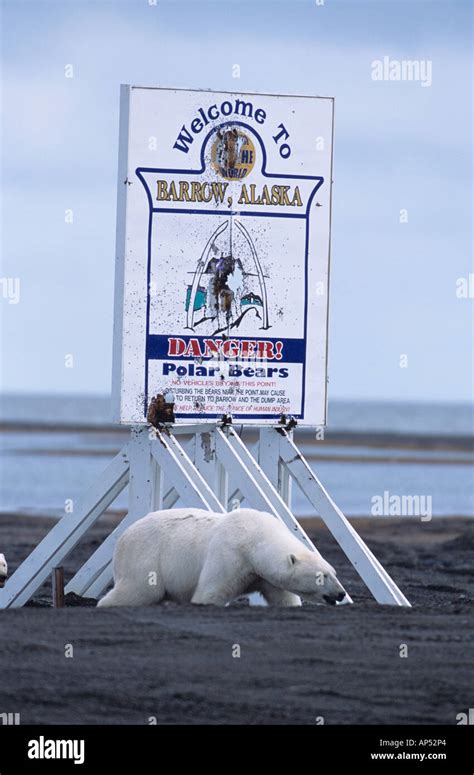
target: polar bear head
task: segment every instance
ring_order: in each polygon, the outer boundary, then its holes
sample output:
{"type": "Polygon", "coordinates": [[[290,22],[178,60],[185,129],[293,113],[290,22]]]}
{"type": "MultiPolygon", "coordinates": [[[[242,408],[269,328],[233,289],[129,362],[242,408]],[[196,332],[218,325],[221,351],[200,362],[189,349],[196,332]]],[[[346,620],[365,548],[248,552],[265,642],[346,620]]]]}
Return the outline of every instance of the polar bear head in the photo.
{"type": "Polygon", "coordinates": [[[8,574],[8,567],[4,554],[0,554],[0,588],[3,588],[6,579],[8,574]]]}
{"type": "Polygon", "coordinates": [[[285,582],[285,588],[289,591],[311,601],[333,605],[343,600],[347,594],[337,579],[335,569],[318,553],[304,550],[287,555],[287,565],[285,582]]]}

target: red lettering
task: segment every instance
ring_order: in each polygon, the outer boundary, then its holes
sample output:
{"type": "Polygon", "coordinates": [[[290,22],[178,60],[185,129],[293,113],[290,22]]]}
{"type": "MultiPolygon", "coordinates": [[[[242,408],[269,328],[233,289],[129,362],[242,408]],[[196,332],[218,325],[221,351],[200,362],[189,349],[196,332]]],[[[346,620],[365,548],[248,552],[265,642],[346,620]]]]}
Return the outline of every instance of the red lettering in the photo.
{"type": "Polygon", "coordinates": [[[204,357],[208,357],[213,355],[218,354],[220,347],[222,344],[221,340],[204,339],[204,344],[205,348],[204,357]]]}
{"type": "Polygon", "coordinates": [[[179,356],[184,354],[186,350],[186,343],[182,338],[169,337],[168,340],[168,356],[179,356]]]}
{"type": "Polygon", "coordinates": [[[239,342],[235,340],[226,340],[223,345],[222,348],[223,355],[230,358],[237,357],[239,353],[239,342]]]}
{"type": "Polygon", "coordinates": [[[251,356],[254,353],[257,343],[256,341],[249,340],[245,340],[241,342],[241,352],[240,354],[242,358],[246,358],[251,356]]]}
{"type": "Polygon", "coordinates": [[[264,359],[268,360],[272,360],[274,357],[273,347],[273,343],[269,341],[259,341],[257,344],[257,351],[258,357],[264,359]]]}
{"type": "Polygon", "coordinates": [[[190,338],[186,351],[186,356],[191,358],[192,357],[198,358],[202,355],[199,343],[199,340],[195,338],[190,338]]]}

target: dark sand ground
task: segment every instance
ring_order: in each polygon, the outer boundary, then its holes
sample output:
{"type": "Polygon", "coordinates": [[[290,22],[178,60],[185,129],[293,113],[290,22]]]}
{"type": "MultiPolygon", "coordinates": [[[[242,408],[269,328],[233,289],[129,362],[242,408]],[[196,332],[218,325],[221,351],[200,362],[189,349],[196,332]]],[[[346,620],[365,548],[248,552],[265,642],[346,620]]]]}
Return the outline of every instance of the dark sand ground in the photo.
{"type": "MultiPolygon", "coordinates": [[[[436,519],[429,523],[405,518],[389,520],[353,520],[362,535],[413,604],[412,610],[377,605],[324,527],[316,521],[304,525],[324,555],[334,564],[356,604],[336,607],[306,606],[302,609],[277,609],[239,605],[222,609],[167,604],[151,608],[98,609],[78,606],[61,609],[30,607],[0,611],[0,712],[20,712],[22,724],[41,723],[148,724],[151,716],[159,723],[315,724],[320,716],[326,724],[456,724],[456,715],[474,707],[473,639],[474,520],[436,519]],[[65,644],[73,644],[73,658],[65,658],[65,644]],[[400,644],[408,645],[408,657],[400,658],[400,644]],[[240,659],[232,656],[234,643],[240,646],[240,659]]],[[[12,573],[53,524],[38,518],[0,517],[0,550],[6,553],[12,573]]],[[[67,579],[111,528],[106,518],[74,552],[65,567],[67,579]]],[[[50,600],[46,587],[36,599],[50,600]]]]}

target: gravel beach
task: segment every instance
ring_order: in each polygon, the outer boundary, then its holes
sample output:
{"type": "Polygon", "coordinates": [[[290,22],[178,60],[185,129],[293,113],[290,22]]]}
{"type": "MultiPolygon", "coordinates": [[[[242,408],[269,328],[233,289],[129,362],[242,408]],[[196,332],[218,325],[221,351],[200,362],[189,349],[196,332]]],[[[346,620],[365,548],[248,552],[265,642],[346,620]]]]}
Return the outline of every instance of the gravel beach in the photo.
{"type": "MultiPolygon", "coordinates": [[[[474,521],[467,519],[439,519],[423,523],[417,519],[355,519],[359,531],[413,604],[411,610],[377,605],[323,525],[314,520],[304,525],[323,554],[335,565],[355,604],[336,607],[306,606],[301,609],[276,609],[238,604],[222,609],[166,604],[151,608],[96,609],[86,606],[49,609],[50,593],[47,584],[27,607],[0,612],[2,643],[0,655],[0,712],[20,712],[22,724],[146,724],[155,719],[157,723],[263,724],[456,724],[456,715],[466,711],[474,702],[474,668],[470,655],[474,634],[473,599],[474,521]]],[[[50,520],[15,516],[0,518],[1,546],[13,571],[53,524],[50,520]]],[[[65,567],[67,579],[115,523],[107,516],[74,551],[65,567]]]]}

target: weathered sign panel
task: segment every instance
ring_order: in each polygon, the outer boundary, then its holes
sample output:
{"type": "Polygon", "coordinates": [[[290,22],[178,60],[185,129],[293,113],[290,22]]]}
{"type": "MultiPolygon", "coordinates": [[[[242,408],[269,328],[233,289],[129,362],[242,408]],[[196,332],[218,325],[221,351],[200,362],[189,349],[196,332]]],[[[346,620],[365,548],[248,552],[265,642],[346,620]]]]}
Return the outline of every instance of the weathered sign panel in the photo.
{"type": "Polygon", "coordinates": [[[158,394],[173,402],[176,421],[197,422],[232,415],[235,421],[256,424],[277,423],[283,413],[306,425],[324,425],[326,414],[328,280],[331,204],[333,102],[331,98],[159,89],[122,86],[121,99],[113,390],[116,421],[137,424],[145,422],[150,401],[158,394]]]}

